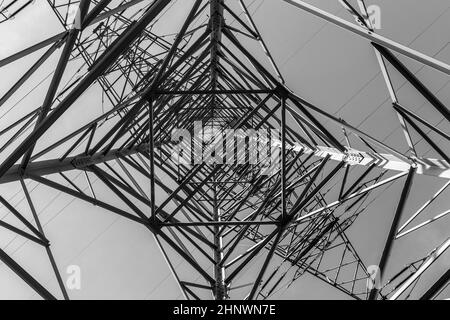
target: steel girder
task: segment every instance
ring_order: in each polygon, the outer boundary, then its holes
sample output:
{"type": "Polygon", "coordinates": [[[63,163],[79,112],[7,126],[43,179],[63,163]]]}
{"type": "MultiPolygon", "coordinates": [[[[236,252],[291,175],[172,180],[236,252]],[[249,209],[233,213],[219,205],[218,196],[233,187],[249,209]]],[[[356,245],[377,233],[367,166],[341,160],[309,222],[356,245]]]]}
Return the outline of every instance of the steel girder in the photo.
{"type": "MultiPolygon", "coordinates": [[[[244,2],[239,1],[250,24],[245,23],[224,1],[195,1],[173,43],[157,35],[148,26],[158,18],[171,1],[124,1],[112,4],[107,1],[90,1],[91,10],[83,9],[81,30],[69,30],[0,61],[1,67],[50,44],[65,45],[58,68],[42,105],[1,131],[14,134],[2,149],[7,156],[0,166],[0,183],[20,182],[33,213],[33,203],[23,181],[29,179],[127,218],[145,227],[154,235],[185,298],[203,298],[207,292],[217,299],[226,299],[234,294],[247,299],[269,299],[282,287],[289,286],[307,272],[355,299],[370,298],[366,283],[370,278],[365,265],[346,232],[376,197],[378,191],[403,177],[407,178],[385,246],[381,264],[384,270],[395,238],[424,209],[420,210],[400,229],[398,223],[406,202],[413,175],[422,174],[449,179],[449,166],[446,153],[419,126],[433,126],[393,100],[401,125],[410,124],[445,160],[426,159],[417,154],[410,155],[391,147],[296,95],[288,88],[244,2]],[[174,145],[170,135],[173,129],[185,129],[194,134],[194,122],[201,119],[204,125],[228,129],[281,129],[281,138],[273,140],[271,146],[280,149],[280,168],[267,175],[261,174],[267,155],[254,164],[235,163],[179,164],[172,158],[174,145]],[[98,84],[111,105],[110,110],[36,152],[35,144],[92,84],[98,84]],[[243,33],[226,22],[226,14],[234,18],[245,31],[247,37],[259,42],[267,55],[276,75],[272,75],[250,52],[239,38],[243,33]],[[88,67],[86,73],[61,90],[58,85],[67,65],[79,58],[88,67]],[[108,199],[98,199],[92,176],[127,208],[111,206],[108,199]],[[180,274],[172,264],[167,248],[181,257],[194,273],[180,274]],[[91,194],[86,192],[66,171],[85,173],[91,194]],[[346,130],[341,138],[330,125],[324,126],[324,117],[346,130]],[[347,131],[354,135],[365,150],[351,148],[347,131]],[[208,10],[210,14],[207,24],[196,25],[194,21],[208,10]],[[138,19],[133,23],[127,9],[140,6],[138,19]],[[21,141],[19,134],[31,125],[36,128],[21,141]],[[150,193],[145,192],[144,181],[150,181],[150,193]],[[247,268],[252,268],[254,276],[244,276],[247,268]],[[262,256],[262,264],[254,263],[262,256]]],[[[446,107],[385,48],[395,50],[448,74],[448,66],[364,29],[360,29],[298,1],[288,1],[373,41],[376,49],[445,117],[446,107]]],[[[46,248],[64,297],[68,298],[42,227],[36,229],[5,200],[5,205],[32,233],[4,223],[3,227],[46,248]]],[[[1,259],[44,298],[55,298],[36,279],[2,251],[1,259]]],[[[59,5],[49,0],[50,6],[66,28],[65,14],[70,3],[59,5]]],[[[424,295],[432,296],[447,276],[424,295]]],[[[448,140],[448,135],[434,127],[435,133],[448,140]]],[[[200,151],[211,148],[200,144],[200,151]]],[[[38,63],[28,74],[40,68],[38,63]]],[[[380,289],[381,297],[389,296],[380,289]]],[[[20,90],[20,82],[13,91],[20,90]]]]}

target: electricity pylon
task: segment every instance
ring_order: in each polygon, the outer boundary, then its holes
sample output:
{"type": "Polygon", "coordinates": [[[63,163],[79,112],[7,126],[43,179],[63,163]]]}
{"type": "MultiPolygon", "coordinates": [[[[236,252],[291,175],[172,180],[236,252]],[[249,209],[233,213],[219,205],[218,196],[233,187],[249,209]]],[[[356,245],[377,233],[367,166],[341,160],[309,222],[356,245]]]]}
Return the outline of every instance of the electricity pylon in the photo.
{"type": "MultiPolygon", "coordinates": [[[[379,230],[386,234],[378,266],[382,276],[386,271],[395,239],[408,235],[448,214],[448,210],[412,228],[406,229],[450,184],[449,135],[416,114],[398,100],[387,64],[406,79],[428,102],[444,121],[450,121],[448,109],[393,53],[399,53],[448,75],[450,70],[448,65],[375,33],[363,2],[359,11],[346,1],[341,2],[360,25],[354,24],[297,0],[287,2],[368,40],[374,51],[392,101],[392,109],[398,118],[405,137],[407,152],[390,146],[308,101],[290,90],[244,2],[239,0],[243,15],[230,7],[229,0],[191,0],[181,26],[171,41],[158,32],[158,22],[171,19],[170,10],[179,3],[169,0],[141,1],[83,0],[79,2],[47,0],[65,30],[0,61],[2,67],[41,49],[47,49],[0,100],[0,106],[8,102],[49,57],[60,51],[57,65],[42,101],[0,132],[11,137],[1,149],[0,183],[20,182],[34,218],[31,222],[2,196],[0,202],[21,222],[21,228],[1,221],[2,227],[40,245],[46,250],[64,298],[69,298],[50,245],[41,224],[26,182],[31,180],[133,221],[153,234],[184,297],[188,299],[199,299],[209,295],[218,300],[239,297],[251,300],[271,298],[282,286],[288,286],[307,273],[356,299],[399,298],[448,247],[448,240],[423,259],[409,263],[417,270],[409,274],[403,269],[391,280],[381,278],[381,285],[376,284],[346,232],[379,194],[380,189],[396,182],[403,185],[389,230],[379,230]],[[55,123],[93,86],[99,86],[109,108],[68,134],[42,146],[42,137],[53,132],[55,123]],[[421,175],[431,176],[442,188],[400,226],[414,178],[421,175]],[[175,141],[171,134],[184,129],[195,141],[188,154],[200,150],[200,161],[179,162],[180,150],[188,141],[175,141]],[[421,156],[416,149],[414,139],[424,139],[440,158],[434,159],[421,156]],[[249,41],[260,45],[268,60],[267,68],[248,48],[249,41]],[[190,272],[181,273],[171,263],[173,256],[182,257],[190,272]],[[74,172],[85,174],[88,192],[68,175],[74,172]],[[108,197],[97,195],[93,178],[109,190],[108,197]],[[196,139],[206,128],[214,128],[212,140],[196,139]],[[235,152],[229,161],[218,150],[227,145],[235,152]],[[238,143],[239,134],[222,144],[226,132],[238,132],[245,137],[238,143]],[[61,82],[74,67],[77,71],[66,85],[61,82]],[[263,131],[280,133],[265,140],[258,134],[263,131]],[[111,197],[119,198],[124,206],[112,205],[111,197]],[[395,283],[402,278],[400,285],[389,291],[387,284],[395,283]],[[250,163],[252,151],[257,153],[257,161],[250,163]],[[194,127],[199,121],[203,126],[200,132],[194,127]],[[256,151],[251,149],[252,142],[257,144],[256,151]],[[256,136],[244,136],[257,130],[256,136]]],[[[26,270],[2,249],[0,259],[46,300],[57,297],[33,277],[33,270],[26,270]]],[[[431,299],[448,281],[448,271],[423,296],[431,299]]]]}

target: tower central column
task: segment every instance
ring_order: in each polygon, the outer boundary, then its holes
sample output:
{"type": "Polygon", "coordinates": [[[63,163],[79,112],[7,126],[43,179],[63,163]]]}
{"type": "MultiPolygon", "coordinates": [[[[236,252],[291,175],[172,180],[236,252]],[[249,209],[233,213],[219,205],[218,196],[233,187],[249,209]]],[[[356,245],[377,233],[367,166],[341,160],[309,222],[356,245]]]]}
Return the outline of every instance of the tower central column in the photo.
{"type": "MultiPolygon", "coordinates": [[[[220,263],[223,258],[223,243],[221,234],[221,230],[220,226],[214,226],[214,243],[216,247],[214,251],[214,259],[215,263],[214,274],[215,278],[214,295],[216,300],[225,300],[227,297],[227,288],[225,282],[225,269],[220,263]]],[[[217,192],[217,182],[214,178],[213,193],[213,217],[214,221],[219,222],[221,221],[221,211],[218,205],[217,192]]]]}
{"type": "MultiPolygon", "coordinates": [[[[209,26],[211,30],[210,41],[211,41],[210,58],[210,72],[211,90],[217,90],[218,68],[220,58],[219,53],[219,44],[222,38],[223,16],[223,5],[224,0],[210,0],[210,17],[209,26]]],[[[214,276],[215,282],[213,290],[215,300],[223,300],[227,298],[227,290],[225,282],[225,268],[220,264],[223,257],[223,248],[221,232],[221,228],[218,226],[214,226],[214,242],[215,246],[214,253],[214,259],[215,263],[214,268],[214,276]]],[[[221,218],[221,213],[218,205],[217,192],[217,186],[216,175],[213,181],[213,220],[216,222],[220,222],[221,218]]],[[[216,98],[214,94],[211,101],[211,119],[214,124],[216,98]]]]}

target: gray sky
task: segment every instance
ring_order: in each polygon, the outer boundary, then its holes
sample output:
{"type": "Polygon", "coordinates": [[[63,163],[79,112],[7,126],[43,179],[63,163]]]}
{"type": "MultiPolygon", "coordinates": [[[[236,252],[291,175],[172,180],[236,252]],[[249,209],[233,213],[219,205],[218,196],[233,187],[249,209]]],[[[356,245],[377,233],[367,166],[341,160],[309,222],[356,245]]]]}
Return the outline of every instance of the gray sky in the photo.
{"type": "MultiPolygon", "coordinates": [[[[405,151],[406,145],[373,51],[368,42],[289,5],[280,0],[247,0],[260,31],[279,66],[289,87],[299,95],[392,146],[405,151]]],[[[150,233],[145,229],[96,207],[32,182],[29,186],[57,260],[64,277],[66,266],[79,265],[82,271],[82,289],[69,292],[71,298],[140,299],[178,299],[181,295],[150,233]]],[[[450,4],[448,0],[383,0],[372,0],[365,3],[379,5],[381,9],[382,29],[376,32],[450,64],[450,4]]],[[[385,191],[367,210],[349,230],[349,237],[367,265],[376,264],[389,228],[402,186],[401,181],[385,191]]],[[[25,10],[15,19],[0,25],[0,59],[63,30],[59,23],[44,0],[38,0],[25,10]]],[[[450,222],[448,217],[396,242],[389,270],[399,270],[406,262],[420,258],[444,241],[449,235],[450,222]]],[[[0,246],[54,292],[58,290],[44,251],[36,245],[1,229],[0,234],[0,246]]],[[[55,129],[40,142],[45,145],[84,123],[102,112],[100,90],[93,85],[55,125],[55,129]]],[[[58,58],[56,53],[19,93],[0,109],[0,127],[4,126],[25,113],[41,101],[48,79],[23,99],[23,95],[52,71],[58,58]]],[[[397,73],[389,66],[400,102],[449,133],[450,126],[440,122],[441,118],[419,94],[397,73]]],[[[340,292],[307,274],[287,290],[282,290],[274,297],[289,299],[316,298],[346,298],[340,292]]],[[[402,57],[401,58],[445,105],[450,105],[450,78],[444,74],[402,57]]],[[[0,268],[0,298],[39,298],[32,290],[1,263],[0,268]]],[[[447,181],[417,176],[404,217],[404,221],[425,201],[447,181]]],[[[0,72],[0,92],[4,93],[45,50],[41,50],[26,58],[2,68],[0,72]]],[[[156,27],[160,34],[175,33],[191,1],[179,1],[156,27]]],[[[17,184],[0,185],[0,193],[32,217],[17,184]]],[[[450,254],[446,253],[419,284],[417,288],[426,288],[450,266],[450,254]]],[[[348,20],[353,21],[335,0],[307,0],[311,4],[348,20]]],[[[447,209],[450,203],[449,189],[440,198],[416,223],[426,220],[447,209]]],[[[247,41],[246,45],[264,65],[269,66],[258,44],[247,41]]],[[[416,146],[425,157],[438,158],[425,143],[421,142],[416,146]]],[[[180,274],[190,272],[178,257],[172,260],[180,274]]],[[[0,216],[14,224],[6,209],[1,207],[0,216]]],[[[73,62],[67,74],[72,75],[80,66],[73,62]]],[[[239,11],[237,1],[228,0],[229,6],[239,11]]],[[[340,128],[329,124],[332,132],[340,132],[340,128]]],[[[448,151],[450,146],[441,141],[440,145],[448,151]]],[[[98,193],[106,192],[99,186],[98,193]]],[[[1,137],[1,144],[8,138],[1,137]]],[[[66,75],[64,84],[70,79],[66,75]]]]}

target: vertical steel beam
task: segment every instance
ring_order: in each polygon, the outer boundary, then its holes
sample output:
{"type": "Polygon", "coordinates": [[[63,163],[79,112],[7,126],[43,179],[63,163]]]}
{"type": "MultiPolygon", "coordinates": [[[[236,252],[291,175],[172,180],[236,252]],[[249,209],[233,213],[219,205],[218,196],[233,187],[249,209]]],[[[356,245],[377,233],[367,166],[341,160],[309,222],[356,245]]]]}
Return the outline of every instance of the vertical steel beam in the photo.
{"type": "Polygon", "coordinates": [[[156,219],[156,215],[155,192],[155,162],[154,155],[155,151],[154,138],[154,113],[153,98],[148,99],[149,109],[149,147],[150,169],[150,190],[151,212],[151,218],[154,222],[156,219]]]}
{"type": "MultiPolygon", "coordinates": [[[[214,259],[215,263],[214,268],[215,278],[214,295],[216,300],[223,300],[227,298],[227,287],[225,283],[225,268],[220,263],[223,258],[223,242],[222,236],[220,233],[220,225],[215,225],[213,229],[214,231],[214,243],[216,247],[214,250],[214,259]]],[[[213,221],[220,223],[221,219],[221,212],[220,208],[218,204],[218,192],[217,187],[216,174],[213,179],[213,221]]]]}
{"type": "Polygon", "coordinates": [[[265,273],[265,272],[269,265],[277,247],[284,230],[280,227],[277,234],[265,259],[262,267],[253,285],[248,297],[248,300],[253,300],[253,299],[265,273]]]}
{"type": "Polygon", "coordinates": [[[210,20],[209,22],[211,31],[210,40],[211,44],[210,55],[211,81],[211,89],[216,91],[218,75],[219,55],[219,44],[221,41],[222,36],[223,18],[223,9],[222,2],[225,0],[210,0],[210,20]]]}
{"type": "Polygon", "coordinates": [[[281,157],[281,213],[281,221],[286,217],[287,211],[286,205],[287,201],[286,196],[287,198],[286,191],[286,173],[287,175],[286,168],[286,97],[282,96],[281,99],[281,157]]]}
{"type": "MultiPolygon", "coordinates": [[[[66,289],[56,262],[49,244],[45,246],[46,251],[54,272],[56,278],[61,291],[65,300],[70,300],[66,289]]],[[[37,226],[39,231],[45,236],[45,234],[37,213],[29,192],[22,178],[20,180],[22,188],[25,194],[28,203],[31,210],[37,226]]]]}
{"type": "Polygon", "coordinates": [[[424,98],[428,100],[436,109],[439,112],[450,122],[450,112],[448,108],[425,86],[404,64],[387,49],[380,45],[376,43],[372,43],[373,46],[403,75],[405,79],[409,82],[422,94],[424,98]]]}
{"type": "MultiPolygon", "coordinates": [[[[39,126],[41,122],[45,119],[50,109],[55,97],[71,54],[76,42],[78,36],[81,30],[74,28],[69,31],[68,36],[66,40],[65,45],[60,57],[55,71],[43,102],[39,116],[35,124],[35,128],[39,126]]],[[[81,0],[79,6],[80,18],[83,19],[89,8],[90,0],[81,0]]],[[[30,159],[35,146],[33,143],[29,148],[22,159],[22,168],[26,167],[30,159]]]]}
{"type": "MultiPolygon", "coordinates": [[[[412,185],[413,179],[415,172],[415,167],[411,167],[408,173],[399,201],[391,226],[389,233],[386,240],[380,261],[378,265],[381,275],[381,279],[383,279],[384,274],[390,255],[390,254],[401,217],[409,194],[412,185]]],[[[369,300],[373,300],[376,299],[379,291],[375,286],[371,291],[369,296],[369,300]]]]}

